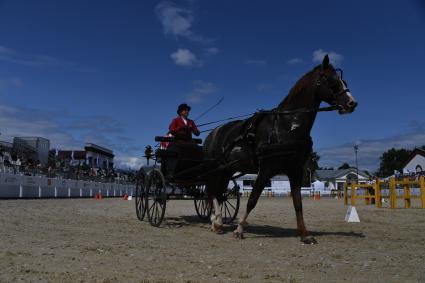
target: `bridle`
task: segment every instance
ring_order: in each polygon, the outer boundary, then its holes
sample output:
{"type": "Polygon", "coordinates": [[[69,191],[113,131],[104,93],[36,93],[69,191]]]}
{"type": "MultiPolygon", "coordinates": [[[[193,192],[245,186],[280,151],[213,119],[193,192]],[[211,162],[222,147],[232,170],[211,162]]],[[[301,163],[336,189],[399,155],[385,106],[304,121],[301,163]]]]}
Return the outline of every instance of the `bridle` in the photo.
{"type": "Polygon", "coordinates": [[[332,100],[336,102],[336,98],[341,95],[346,94],[344,93],[350,92],[349,88],[346,88],[347,84],[343,78],[343,70],[339,68],[338,68],[336,69],[335,70],[336,74],[331,76],[332,75],[326,75],[323,70],[321,70],[315,84],[317,89],[321,87],[323,85],[332,91],[331,92],[332,100]],[[337,86],[338,84],[338,80],[342,81],[345,87],[343,90],[335,92],[333,91],[336,85],[337,86]]]}

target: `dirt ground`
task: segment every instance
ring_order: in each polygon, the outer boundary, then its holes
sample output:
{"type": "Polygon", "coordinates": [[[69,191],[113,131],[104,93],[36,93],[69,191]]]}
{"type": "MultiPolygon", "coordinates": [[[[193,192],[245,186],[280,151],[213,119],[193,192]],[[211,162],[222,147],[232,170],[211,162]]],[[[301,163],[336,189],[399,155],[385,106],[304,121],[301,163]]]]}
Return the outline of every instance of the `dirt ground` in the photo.
{"type": "MultiPolygon", "coordinates": [[[[0,282],[218,282],[425,282],[425,209],[378,209],[372,206],[357,205],[361,223],[344,223],[346,208],[341,200],[323,198],[318,201],[304,199],[304,205],[306,224],[318,241],[318,245],[303,245],[296,234],[295,216],[291,200],[287,198],[262,198],[248,220],[250,224],[243,240],[234,239],[232,233],[235,225],[227,226],[225,235],[216,235],[209,231],[209,224],[200,222],[196,215],[192,201],[171,201],[167,203],[166,220],[159,228],[151,227],[147,221],[141,222],[135,216],[134,201],[115,199],[96,200],[92,199],[0,200],[0,282]]],[[[246,198],[242,202],[242,211],[245,210],[246,198]]]]}

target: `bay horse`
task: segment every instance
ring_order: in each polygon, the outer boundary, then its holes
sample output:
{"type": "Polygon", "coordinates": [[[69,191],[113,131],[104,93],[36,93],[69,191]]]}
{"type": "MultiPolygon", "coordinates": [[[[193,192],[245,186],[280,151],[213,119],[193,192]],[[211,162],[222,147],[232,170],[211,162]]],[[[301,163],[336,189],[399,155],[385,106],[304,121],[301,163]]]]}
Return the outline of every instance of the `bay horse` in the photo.
{"type": "Polygon", "coordinates": [[[203,147],[205,158],[218,161],[217,170],[207,179],[207,191],[213,202],[212,224],[211,229],[217,233],[222,233],[223,224],[219,206],[229,181],[235,173],[246,174],[258,174],[247,203],[246,211],[240,220],[234,234],[237,238],[243,238],[244,229],[247,225],[246,221],[249,214],[254,208],[264,188],[272,177],[279,174],[286,174],[289,178],[293,203],[295,209],[297,224],[297,229],[303,242],[307,244],[317,244],[316,240],[307,231],[303,218],[301,191],[302,182],[306,171],[306,164],[312,152],[312,141],[310,133],[322,100],[327,103],[341,114],[352,113],[358,104],[351,94],[346,83],[342,78],[342,74],[330,64],[328,55],[326,55],[321,63],[296,82],[285,99],[274,109],[267,111],[259,111],[251,117],[245,120],[239,120],[227,123],[216,128],[207,136],[203,147]]]}

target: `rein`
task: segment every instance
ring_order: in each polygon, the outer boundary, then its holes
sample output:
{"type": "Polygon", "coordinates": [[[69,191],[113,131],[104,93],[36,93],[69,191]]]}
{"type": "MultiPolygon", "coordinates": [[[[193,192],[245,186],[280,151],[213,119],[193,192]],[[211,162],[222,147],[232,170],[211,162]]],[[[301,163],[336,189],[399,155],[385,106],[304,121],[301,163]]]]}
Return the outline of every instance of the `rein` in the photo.
{"type": "MultiPolygon", "coordinates": [[[[297,113],[305,113],[320,112],[324,112],[338,110],[339,108],[338,106],[334,105],[333,106],[325,107],[314,109],[302,109],[288,110],[278,111],[277,109],[269,110],[259,110],[255,112],[248,114],[237,116],[227,118],[201,124],[197,126],[200,127],[217,123],[227,121],[233,120],[254,115],[258,113],[271,114],[280,114],[285,115],[297,113]]],[[[207,130],[205,131],[209,131],[211,130],[207,130]]]]}

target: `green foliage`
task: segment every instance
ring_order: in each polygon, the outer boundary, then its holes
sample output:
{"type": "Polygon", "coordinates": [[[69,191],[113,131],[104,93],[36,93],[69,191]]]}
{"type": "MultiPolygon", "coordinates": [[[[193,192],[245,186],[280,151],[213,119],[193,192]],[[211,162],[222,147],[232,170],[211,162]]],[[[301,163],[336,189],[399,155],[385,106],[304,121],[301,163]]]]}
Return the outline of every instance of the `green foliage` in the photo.
{"type": "Polygon", "coordinates": [[[147,160],[147,165],[149,165],[149,160],[153,158],[153,150],[151,146],[149,145],[148,144],[145,148],[145,156],[147,160]]]}
{"type": "Polygon", "coordinates": [[[378,170],[377,175],[380,177],[387,177],[394,174],[394,170],[401,172],[405,163],[409,157],[412,152],[411,150],[401,149],[397,149],[393,148],[389,150],[385,152],[384,152],[380,158],[380,166],[378,170]]]}
{"type": "Polygon", "coordinates": [[[348,169],[352,167],[347,163],[344,163],[337,169],[339,170],[344,169],[348,169]]]}

